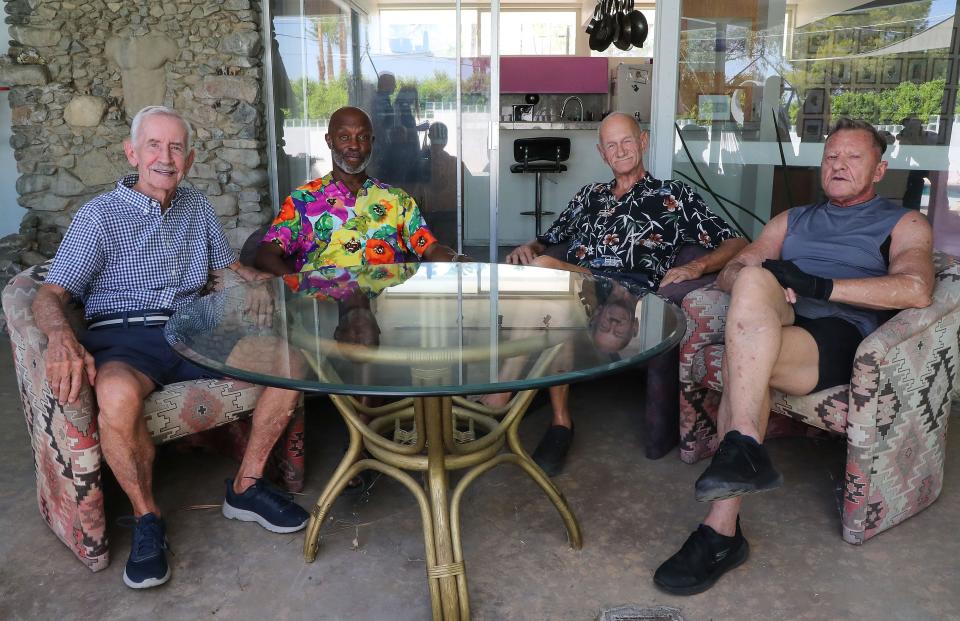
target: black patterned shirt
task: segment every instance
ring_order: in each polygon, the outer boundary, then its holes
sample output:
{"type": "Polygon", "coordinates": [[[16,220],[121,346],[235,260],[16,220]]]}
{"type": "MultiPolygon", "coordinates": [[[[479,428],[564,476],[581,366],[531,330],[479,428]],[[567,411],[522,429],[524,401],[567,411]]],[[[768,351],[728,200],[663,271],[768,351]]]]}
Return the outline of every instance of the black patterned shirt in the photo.
{"type": "Polygon", "coordinates": [[[647,278],[649,288],[656,288],[684,243],[696,243],[707,249],[715,249],[722,241],[739,236],[723,219],[712,212],[699,195],[683,182],[673,180],[661,181],[647,174],[618,200],[614,194],[615,181],[589,184],[582,187],[547,231],[537,239],[547,246],[569,241],[566,261],[611,276],[617,273],[629,273],[632,280],[647,278]]]}

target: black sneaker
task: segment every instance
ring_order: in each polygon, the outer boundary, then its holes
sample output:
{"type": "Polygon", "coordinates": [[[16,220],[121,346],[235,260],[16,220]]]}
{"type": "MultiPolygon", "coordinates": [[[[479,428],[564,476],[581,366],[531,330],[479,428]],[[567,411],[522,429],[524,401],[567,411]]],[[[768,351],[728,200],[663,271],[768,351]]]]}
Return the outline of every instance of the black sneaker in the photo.
{"type": "Polygon", "coordinates": [[[291,495],[278,489],[261,478],[257,478],[255,484],[241,494],[236,494],[233,490],[233,479],[226,479],[226,496],[222,506],[222,514],[229,519],[256,522],[269,531],[277,533],[291,533],[303,529],[309,519],[309,513],[293,501],[291,495]]]}
{"type": "Polygon", "coordinates": [[[165,554],[168,544],[165,535],[165,528],[162,519],[152,513],[147,513],[136,520],[130,554],[123,575],[123,581],[129,588],[140,589],[154,587],[164,584],[169,580],[171,573],[165,554]]]}
{"type": "Polygon", "coordinates": [[[697,501],[708,502],[753,493],[776,489],[782,485],[783,477],[773,466],[765,448],[755,440],[734,430],[727,433],[721,443],[709,466],[698,479],[695,485],[695,496],[697,501]]]}
{"type": "Polygon", "coordinates": [[[654,583],[661,589],[673,595],[693,595],[709,589],[725,572],[738,566],[747,560],[749,553],[749,544],[742,534],[738,517],[735,535],[731,537],[720,535],[710,527],[702,524],[691,534],[678,552],[661,564],[654,574],[654,583]]]}
{"type": "Polygon", "coordinates": [[[574,431],[572,426],[568,428],[560,425],[551,425],[537,446],[532,456],[533,461],[550,477],[556,476],[562,471],[568,451],[571,445],[574,431]]]}

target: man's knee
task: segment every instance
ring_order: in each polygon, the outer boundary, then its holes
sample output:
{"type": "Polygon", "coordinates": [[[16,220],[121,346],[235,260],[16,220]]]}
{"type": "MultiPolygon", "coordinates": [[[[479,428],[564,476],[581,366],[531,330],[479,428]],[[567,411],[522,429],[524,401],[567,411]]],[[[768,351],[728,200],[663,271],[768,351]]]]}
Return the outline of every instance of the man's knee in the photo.
{"type": "Polygon", "coordinates": [[[302,353],[278,337],[257,335],[246,337],[240,340],[231,352],[227,359],[227,364],[231,366],[254,372],[265,373],[291,378],[302,378],[307,374],[308,364],[302,353]]]}
{"type": "Polygon", "coordinates": [[[98,369],[95,388],[101,424],[112,427],[126,427],[142,416],[143,400],[153,389],[153,383],[147,378],[128,365],[118,362],[108,362],[98,369]]]}
{"type": "Polygon", "coordinates": [[[783,299],[783,289],[770,271],[758,266],[746,266],[741,269],[733,286],[731,293],[733,299],[748,298],[752,300],[769,299],[783,299]]]}

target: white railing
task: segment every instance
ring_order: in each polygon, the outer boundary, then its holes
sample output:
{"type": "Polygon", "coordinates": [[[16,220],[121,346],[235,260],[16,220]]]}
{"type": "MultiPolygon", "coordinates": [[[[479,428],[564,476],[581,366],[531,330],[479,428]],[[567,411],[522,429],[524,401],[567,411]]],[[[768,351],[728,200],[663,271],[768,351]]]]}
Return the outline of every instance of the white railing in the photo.
{"type": "MultiPolygon", "coordinates": [[[[432,120],[438,113],[447,112],[454,112],[458,109],[456,102],[425,102],[422,106],[420,112],[421,119],[432,120]]],[[[315,119],[288,118],[284,120],[283,124],[284,128],[308,128],[325,129],[329,123],[329,118],[315,119]]],[[[489,111],[489,107],[485,104],[469,104],[459,106],[463,113],[485,113],[489,111]]]]}

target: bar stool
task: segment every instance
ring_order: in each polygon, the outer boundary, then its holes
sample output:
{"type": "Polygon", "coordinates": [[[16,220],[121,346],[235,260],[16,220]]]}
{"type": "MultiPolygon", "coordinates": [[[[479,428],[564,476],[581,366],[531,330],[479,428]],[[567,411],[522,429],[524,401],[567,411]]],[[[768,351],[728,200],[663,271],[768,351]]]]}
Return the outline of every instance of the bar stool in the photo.
{"type": "Polygon", "coordinates": [[[553,215],[557,212],[550,211],[544,212],[542,208],[542,173],[558,173],[566,171],[567,167],[560,163],[569,159],[570,151],[570,138],[552,137],[537,137],[535,138],[522,138],[514,140],[514,158],[517,163],[510,166],[511,173],[535,173],[535,199],[534,210],[521,212],[522,215],[535,217],[535,229],[537,237],[542,234],[542,215],[553,215]]]}

